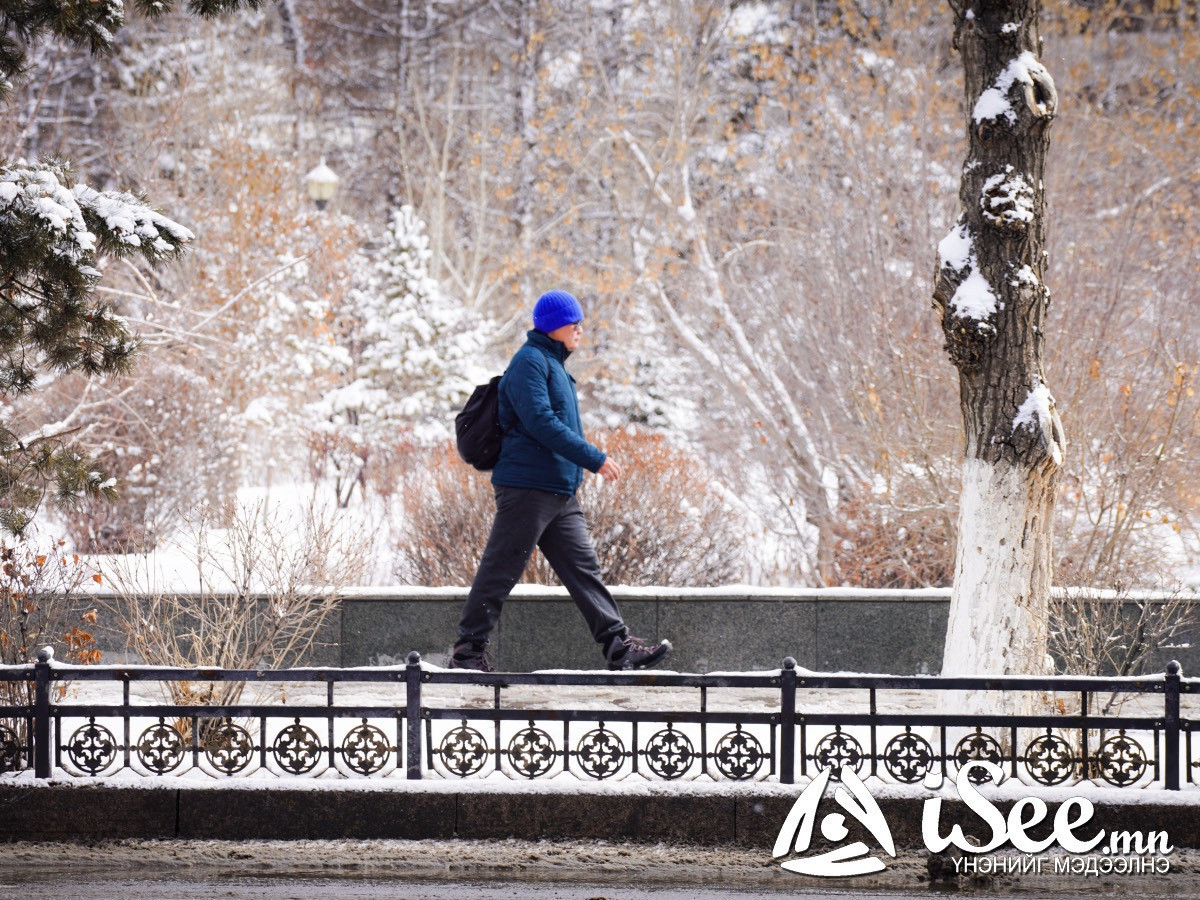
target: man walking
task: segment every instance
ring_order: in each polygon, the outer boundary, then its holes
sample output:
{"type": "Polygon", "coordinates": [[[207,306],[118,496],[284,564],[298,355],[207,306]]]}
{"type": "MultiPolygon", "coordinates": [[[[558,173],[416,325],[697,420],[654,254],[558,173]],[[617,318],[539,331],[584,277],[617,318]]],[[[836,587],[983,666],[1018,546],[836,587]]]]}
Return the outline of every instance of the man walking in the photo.
{"type": "Polygon", "coordinates": [[[617,670],[650,667],[664,659],[672,648],[668,640],[651,643],[630,635],[612,596],[601,581],[599,563],[575,495],[586,469],[615,483],[621,476],[621,466],[584,438],[574,381],[564,364],[583,339],[583,311],[575,296],[555,289],[540,296],[533,311],[533,328],[509,365],[499,385],[499,419],[504,432],[500,456],[492,475],[497,510],[490,535],[463,611],[449,667],[493,671],[485,650],[505,601],[526,568],[535,546],[539,548],[570,594],[603,652],[608,668],[617,670]]]}

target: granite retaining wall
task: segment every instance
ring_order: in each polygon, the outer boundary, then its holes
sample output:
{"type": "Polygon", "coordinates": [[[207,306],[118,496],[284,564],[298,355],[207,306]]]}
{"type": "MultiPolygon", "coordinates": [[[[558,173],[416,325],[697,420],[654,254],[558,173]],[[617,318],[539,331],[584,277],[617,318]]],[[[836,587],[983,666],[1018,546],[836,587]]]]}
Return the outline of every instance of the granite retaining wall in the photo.
{"type": "MultiPolygon", "coordinates": [[[[937,674],[941,663],[949,604],[949,589],[897,591],[853,589],[802,590],[739,588],[702,589],[614,588],[613,593],[633,633],[650,638],[669,638],[676,648],[666,667],[678,671],[696,672],[776,670],[787,655],[795,658],[799,666],[815,671],[896,674],[937,674]]],[[[463,588],[353,588],[345,591],[340,611],[328,619],[312,652],[296,664],[327,666],[402,665],[411,649],[433,664],[446,664],[467,590],[463,588]]],[[[573,602],[563,589],[521,585],[508,600],[490,647],[501,670],[519,671],[546,669],[592,669],[602,667],[602,657],[573,602]]],[[[1172,645],[1161,649],[1148,664],[1147,672],[1161,671],[1170,659],[1179,659],[1185,675],[1200,672],[1200,629],[1192,627],[1178,634],[1172,645]]],[[[103,614],[96,634],[108,660],[123,659],[124,636],[105,630],[103,614]]],[[[1200,600],[1191,601],[1189,616],[1200,621],[1200,600]]],[[[92,605],[105,599],[98,595],[85,601],[92,605]]]]}

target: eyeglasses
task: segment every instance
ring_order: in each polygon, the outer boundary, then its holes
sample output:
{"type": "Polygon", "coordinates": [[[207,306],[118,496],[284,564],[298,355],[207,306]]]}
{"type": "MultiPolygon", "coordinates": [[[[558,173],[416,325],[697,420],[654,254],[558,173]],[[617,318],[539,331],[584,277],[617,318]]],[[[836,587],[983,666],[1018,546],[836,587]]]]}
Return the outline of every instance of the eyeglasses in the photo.
{"type": "Polygon", "coordinates": [[[581,333],[585,330],[582,322],[572,323],[572,326],[575,331],[581,333]]]}

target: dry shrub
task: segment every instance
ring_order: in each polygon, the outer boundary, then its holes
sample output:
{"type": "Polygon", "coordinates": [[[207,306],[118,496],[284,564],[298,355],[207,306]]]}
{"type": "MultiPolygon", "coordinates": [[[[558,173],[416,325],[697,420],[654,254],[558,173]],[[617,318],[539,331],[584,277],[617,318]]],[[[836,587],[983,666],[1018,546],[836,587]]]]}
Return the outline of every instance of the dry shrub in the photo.
{"type": "Polygon", "coordinates": [[[346,508],[357,487],[364,495],[366,491],[366,468],[371,453],[366,444],[352,436],[331,428],[314,428],[308,430],[305,436],[305,442],[308,452],[308,470],[314,484],[331,480],[339,508],[346,508]]]}
{"type": "Polygon", "coordinates": [[[385,435],[358,432],[349,427],[324,422],[321,427],[307,429],[305,438],[308,454],[308,471],[313,483],[329,482],[333,487],[339,508],[347,508],[356,490],[364,500],[370,492],[389,502],[421,453],[408,430],[397,429],[385,435]]]}
{"type": "Polygon", "coordinates": [[[236,437],[218,391],[206,377],[162,360],[150,364],[143,376],[125,388],[99,425],[95,458],[98,469],[117,481],[118,500],[92,500],[62,512],[66,533],[76,548],[89,553],[147,550],[181,524],[185,511],[208,503],[222,508],[231,501],[237,486],[236,437]]]}
{"type": "Polygon", "coordinates": [[[709,469],[695,457],[672,446],[664,436],[631,430],[614,432],[607,436],[605,448],[624,467],[621,481],[613,487],[598,478],[586,478],[579,497],[593,533],[605,578],[613,584],[688,586],[715,586],[737,580],[743,574],[745,529],[723,495],[724,491],[709,469]]]}
{"type": "MultiPolygon", "coordinates": [[[[343,587],[361,581],[368,550],[360,535],[344,528],[336,515],[312,503],[297,517],[259,504],[228,511],[205,510],[191,522],[186,544],[181,539],[178,548],[194,566],[200,590],[185,593],[161,587],[152,557],[111,558],[108,567],[115,597],[107,605],[118,628],[127,636],[128,646],[144,664],[177,667],[209,666],[228,669],[275,669],[302,664],[315,645],[324,622],[338,609],[343,587]],[[228,517],[228,528],[219,527],[228,517]]],[[[172,702],[183,705],[198,704],[232,705],[239,702],[248,682],[163,682],[172,702]]],[[[183,735],[190,736],[190,719],[184,717],[175,723],[183,735]]],[[[219,721],[210,718],[202,727],[206,741],[219,721]]]]}
{"type": "Polygon", "coordinates": [[[894,496],[891,503],[865,489],[844,492],[838,508],[838,517],[834,526],[836,567],[843,584],[856,587],[901,589],[950,586],[953,580],[955,524],[943,507],[928,505],[901,505],[894,496]]]}
{"type": "Polygon", "coordinates": [[[1102,590],[1087,586],[1062,588],[1050,599],[1050,650],[1062,672],[1069,675],[1134,676],[1145,674],[1147,665],[1160,653],[1169,653],[1179,648],[1180,642],[1197,624],[1197,613],[1194,594],[1176,589],[1162,592],[1134,591],[1122,584],[1113,589],[1102,590]]]}
{"type": "MultiPolygon", "coordinates": [[[[699,460],[671,446],[661,435],[624,430],[606,435],[606,449],[623,467],[623,478],[614,486],[588,475],[578,495],[595,542],[604,579],[611,584],[636,585],[709,586],[727,583],[740,577],[744,561],[743,530],[737,516],[722,497],[723,490],[699,460]]],[[[495,507],[489,478],[461,463],[451,446],[430,450],[426,459],[410,471],[402,484],[407,524],[400,537],[398,574],[405,583],[428,585],[469,585],[491,528],[495,507]]],[[[526,583],[552,584],[558,582],[544,559],[538,553],[525,574],[526,583]]]]}
{"type": "Polygon", "coordinates": [[[65,543],[59,540],[51,551],[37,549],[26,542],[0,548],[0,665],[16,665],[31,662],[36,652],[44,646],[58,643],[63,651],[59,656],[59,660],[76,664],[90,664],[100,661],[92,635],[85,627],[96,623],[97,615],[94,609],[79,614],[72,599],[88,579],[100,577],[75,555],[64,552],[65,543]]]}
{"type": "MultiPolygon", "coordinates": [[[[205,509],[192,521],[176,548],[194,567],[200,590],[184,592],[161,588],[152,558],[137,556],[110,559],[109,576],[116,598],[111,605],[114,619],[129,639],[129,646],[146,664],[172,666],[210,666],[233,669],[274,668],[297,664],[309,652],[326,617],[337,608],[342,588],[361,579],[368,550],[359,535],[344,528],[336,514],[312,504],[295,516],[260,503],[228,511],[205,509]]],[[[221,691],[235,697],[242,683],[227,682],[221,691]]]]}
{"type": "MultiPolygon", "coordinates": [[[[77,664],[93,664],[101,659],[91,630],[97,621],[96,609],[81,610],[73,599],[87,580],[96,575],[77,556],[66,554],[61,540],[49,550],[38,549],[25,542],[0,548],[0,665],[28,664],[41,648],[48,645],[61,651],[56,654],[60,661],[77,664]]],[[[11,737],[0,731],[0,772],[19,767],[21,763],[17,746],[28,746],[27,719],[0,719],[0,725],[11,737]]],[[[25,706],[34,702],[32,682],[2,682],[0,686],[0,706],[25,706]]]]}
{"type": "Polygon", "coordinates": [[[364,492],[371,491],[389,504],[399,492],[406,477],[422,459],[424,453],[408,430],[400,429],[385,438],[377,437],[371,441],[364,471],[364,492]]]}
{"type": "MultiPolygon", "coordinates": [[[[1161,665],[1163,657],[1184,646],[1199,622],[1195,594],[1177,589],[1158,592],[1133,591],[1123,584],[1110,590],[1081,586],[1060,589],[1052,596],[1049,607],[1049,651],[1062,674],[1110,677],[1145,675],[1150,664],[1161,665]]],[[[1130,695],[1118,691],[1108,695],[1099,711],[1105,714],[1120,706],[1130,695]]]]}
{"type": "Polygon", "coordinates": [[[461,461],[452,446],[445,445],[414,456],[414,466],[403,476],[400,494],[404,512],[404,522],[399,535],[397,575],[403,583],[436,586],[470,584],[489,533],[494,512],[493,494],[488,475],[476,471],[461,461]]]}
{"type": "Polygon", "coordinates": [[[1060,484],[1055,554],[1056,580],[1062,584],[1151,584],[1169,576],[1173,555],[1163,550],[1181,539],[1173,537],[1194,528],[1198,479],[1193,447],[1200,434],[1200,402],[1194,388],[1198,366],[1177,362],[1178,354],[1151,346],[1089,357],[1086,363],[1067,370],[1075,375],[1079,413],[1065,415],[1065,426],[1079,434],[1069,449],[1060,484]]]}

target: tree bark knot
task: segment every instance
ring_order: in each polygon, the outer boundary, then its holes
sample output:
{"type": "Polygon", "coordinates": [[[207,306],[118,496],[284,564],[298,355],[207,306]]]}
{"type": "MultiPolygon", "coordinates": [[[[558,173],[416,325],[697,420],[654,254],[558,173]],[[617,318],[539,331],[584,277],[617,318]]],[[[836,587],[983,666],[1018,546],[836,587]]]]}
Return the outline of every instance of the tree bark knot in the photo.
{"type": "Polygon", "coordinates": [[[1051,119],[1056,115],[1058,103],[1057,91],[1053,80],[1048,71],[1039,63],[1036,68],[1030,71],[1031,82],[1023,84],[1023,95],[1027,108],[1036,119],[1051,119]]]}
{"type": "Polygon", "coordinates": [[[1026,50],[1010,60],[976,97],[972,114],[975,133],[979,140],[986,143],[994,137],[994,128],[1004,122],[1011,131],[1022,121],[1026,121],[1032,126],[1046,126],[1057,113],[1058,97],[1053,78],[1034,53],[1026,50]],[[1022,115],[1022,110],[1028,113],[1028,118],[1022,115]]]}
{"type": "Polygon", "coordinates": [[[1015,171],[1013,166],[1007,165],[1004,172],[991,176],[985,183],[981,193],[980,204],[983,220],[999,229],[1021,232],[1035,221],[1037,205],[1036,194],[1033,187],[1021,173],[1015,171]]]}

